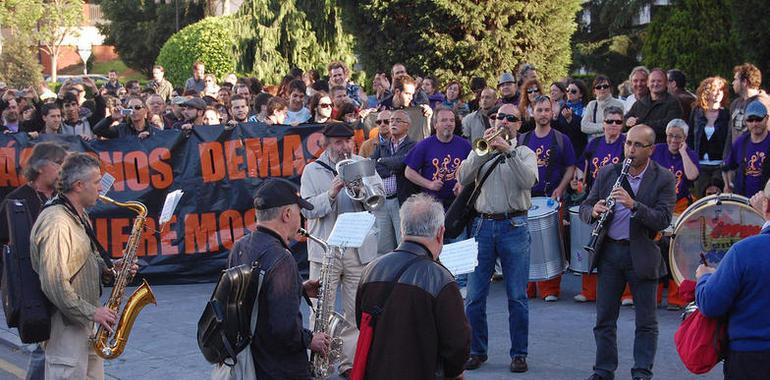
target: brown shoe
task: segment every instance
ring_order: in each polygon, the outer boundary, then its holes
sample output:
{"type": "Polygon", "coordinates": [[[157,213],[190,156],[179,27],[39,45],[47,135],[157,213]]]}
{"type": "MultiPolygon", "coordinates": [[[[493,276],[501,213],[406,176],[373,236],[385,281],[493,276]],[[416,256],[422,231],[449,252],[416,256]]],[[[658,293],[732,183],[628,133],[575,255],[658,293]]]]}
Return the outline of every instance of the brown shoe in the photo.
{"type": "Polygon", "coordinates": [[[469,359],[465,362],[464,369],[467,370],[474,370],[479,368],[487,359],[487,358],[480,356],[475,355],[471,355],[469,359]]]}
{"type": "Polygon", "coordinates": [[[510,367],[511,372],[517,373],[521,373],[525,372],[529,369],[528,368],[525,357],[515,357],[512,361],[510,367]]]}

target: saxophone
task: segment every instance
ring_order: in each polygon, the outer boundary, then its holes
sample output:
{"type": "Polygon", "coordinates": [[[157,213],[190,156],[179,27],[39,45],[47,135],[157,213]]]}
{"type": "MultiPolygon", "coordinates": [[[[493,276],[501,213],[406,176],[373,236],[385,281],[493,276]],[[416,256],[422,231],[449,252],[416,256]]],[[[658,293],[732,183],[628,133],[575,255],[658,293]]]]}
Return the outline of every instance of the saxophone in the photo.
{"type": "Polygon", "coordinates": [[[115,283],[110,297],[104,305],[119,315],[118,323],[114,330],[114,336],[110,337],[110,331],[99,325],[95,335],[92,339],[92,346],[96,354],[100,357],[108,360],[119,357],[123,352],[133,325],[136,318],[143,307],[150,303],[156,304],[156,298],[145,279],[128,299],[122,313],[118,314],[125,288],[131,280],[130,268],[136,257],[136,251],[143,232],[147,213],[147,209],[142,203],[134,201],[124,202],[119,202],[105,196],[99,195],[102,201],[121,207],[129,208],[138,214],[134,221],[131,234],[123,254],[123,260],[124,264],[115,277],[115,283]]]}
{"type": "Polygon", "coordinates": [[[323,240],[311,235],[304,229],[300,228],[298,233],[321,245],[324,251],[324,255],[319,279],[321,287],[319,291],[319,295],[314,312],[314,334],[320,332],[325,333],[331,337],[332,341],[330,349],[326,356],[314,353],[311,359],[313,376],[318,379],[324,379],[329,377],[333,371],[332,367],[340,361],[342,352],[342,340],[340,337],[341,330],[348,322],[338,313],[334,311],[334,305],[331,301],[336,289],[326,285],[331,282],[331,271],[333,256],[327,243],[323,240]]]}

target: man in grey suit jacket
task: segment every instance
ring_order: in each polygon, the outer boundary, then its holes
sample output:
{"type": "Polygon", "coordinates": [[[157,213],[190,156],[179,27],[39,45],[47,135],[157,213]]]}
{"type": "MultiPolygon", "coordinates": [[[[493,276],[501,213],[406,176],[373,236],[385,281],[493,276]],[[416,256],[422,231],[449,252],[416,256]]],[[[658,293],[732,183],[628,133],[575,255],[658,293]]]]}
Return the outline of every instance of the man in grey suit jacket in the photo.
{"type": "Polygon", "coordinates": [[[657,345],[658,328],[656,314],[656,295],[658,278],[666,274],[666,268],[655,240],[656,235],[670,224],[675,198],[675,180],[671,172],[649,159],[654,149],[655,132],[647,125],[637,125],[629,131],[625,144],[625,157],[633,159],[627,178],[622,187],[611,190],[620,173],[620,164],[608,165],[601,169],[588,196],[580,208],[580,218],[589,223],[595,222],[601,214],[608,211],[605,200],[612,190],[615,205],[605,227],[607,232],[594,265],[598,266],[597,318],[594,332],[597,349],[594,373],[588,380],[613,379],[618,364],[616,332],[621,298],[626,282],[630,284],[636,307],[636,326],[634,346],[634,364],[631,370],[633,380],[650,379],[657,345]]]}

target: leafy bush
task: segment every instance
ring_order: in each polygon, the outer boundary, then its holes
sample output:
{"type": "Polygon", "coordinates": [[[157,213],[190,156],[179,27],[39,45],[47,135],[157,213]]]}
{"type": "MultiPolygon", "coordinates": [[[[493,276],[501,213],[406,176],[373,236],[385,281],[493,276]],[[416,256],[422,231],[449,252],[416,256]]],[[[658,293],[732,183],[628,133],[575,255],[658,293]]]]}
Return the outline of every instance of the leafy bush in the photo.
{"type": "Polygon", "coordinates": [[[212,73],[220,79],[224,77],[227,73],[234,72],[236,63],[234,49],[235,44],[232,21],[229,17],[209,17],[194,24],[187,26],[171,37],[162,47],[156,62],[165,68],[166,78],[176,86],[184,85],[185,80],[191,76],[192,64],[196,61],[203,61],[206,73],[212,73]]]}
{"type": "Polygon", "coordinates": [[[39,64],[35,50],[30,48],[16,40],[9,40],[10,42],[4,45],[2,54],[0,54],[0,80],[5,82],[9,87],[19,89],[31,86],[37,88],[37,84],[43,80],[42,73],[43,67],[39,64]]]}

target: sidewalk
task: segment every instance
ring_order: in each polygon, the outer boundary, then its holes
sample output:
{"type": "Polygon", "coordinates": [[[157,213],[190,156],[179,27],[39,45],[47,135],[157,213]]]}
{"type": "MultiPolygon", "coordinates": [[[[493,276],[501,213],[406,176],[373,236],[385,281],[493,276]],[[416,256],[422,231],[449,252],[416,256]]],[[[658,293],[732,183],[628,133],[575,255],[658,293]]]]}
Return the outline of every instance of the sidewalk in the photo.
{"type": "MultiPolygon", "coordinates": [[[[580,278],[566,273],[562,282],[562,300],[555,303],[546,303],[541,300],[530,300],[529,372],[522,374],[509,373],[507,314],[505,292],[501,283],[493,283],[488,301],[488,319],[490,332],[489,361],[478,370],[466,372],[466,379],[511,379],[566,380],[583,379],[590,375],[595,349],[592,329],[595,316],[593,303],[579,304],[571,300],[580,287],[580,278]]],[[[196,380],[210,379],[210,367],[198,349],[196,338],[197,321],[215,285],[205,284],[153,286],[158,305],[148,305],[138,316],[124,354],[117,359],[105,362],[105,371],[108,379],[173,380],[177,379],[196,380]]],[[[721,379],[721,365],[704,376],[691,375],[682,365],[674,348],[673,335],[680,322],[679,313],[658,309],[660,334],[654,371],[656,379],[721,379]]],[[[634,309],[623,307],[618,323],[618,332],[620,363],[616,376],[622,379],[629,378],[632,356],[634,325],[634,309]]],[[[4,318],[0,312],[0,343],[14,347],[20,344],[16,330],[7,328],[4,318]]],[[[307,319],[308,311],[303,302],[303,314],[307,319]]],[[[24,368],[27,363],[15,363],[24,368]]],[[[110,293],[105,288],[105,297],[110,293]]]]}

